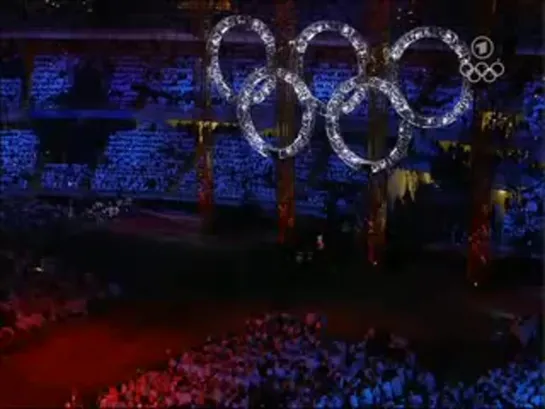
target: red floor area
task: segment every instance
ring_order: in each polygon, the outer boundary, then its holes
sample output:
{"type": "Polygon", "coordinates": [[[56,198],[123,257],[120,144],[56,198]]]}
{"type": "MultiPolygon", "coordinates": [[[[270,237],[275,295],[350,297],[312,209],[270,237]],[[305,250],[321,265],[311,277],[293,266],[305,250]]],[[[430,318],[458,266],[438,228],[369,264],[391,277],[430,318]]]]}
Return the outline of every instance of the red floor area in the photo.
{"type": "Polygon", "coordinates": [[[152,236],[160,234],[168,236],[172,235],[177,236],[184,234],[195,234],[199,233],[199,230],[194,223],[187,223],[182,220],[179,221],[151,214],[146,214],[142,213],[137,216],[121,219],[111,225],[112,230],[123,233],[138,233],[147,234],[152,236]]]}
{"type": "MultiPolygon", "coordinates": [[[[0,407],[60,407],[70,395],[71,388],[76,387],[81,395],[91,396],[104,387],[128,379],[140,368],[148,368],[166,360],[165,351],[168,347],[175,353],[201,343],[207,335],[240,330],[246,317],[272,309],[265,303],[242,304],[209,302],[190,303],[142,303],[124,306],[103,318],[84,318],[51,328],[40,339],[26,346],[19,352],[4,356],[0,363],[0,407]]],[[[439,295],[423,303],[397,306],[390,300],[376,298],[363,302],[348,304],[301,306],[294,309],[295,313],[317,310],[327,313],[329,330],[336,335],[348,337],[361,337],[370,325],[386,327],[417,341],[456,336],[471,338],[486,338],[491,326],[485,315],[477,311],[489,304],[491,300],[482,299],[479,303],[469,298],[445,294],[439,295]]],[[[496,299],[494,307],[502,303],[496,299]]],[[[537,309],[541,302],[536,300],[537,309]]]]}
{"type": "Polygon", "coordinates": [[[62,324],[52,329],[39,340],[23,348],[20,352],[4,356],[0,364],[0,407],[61,406],[74,386],[82,394],[93,394],[105,386],[117,383],[133,375],[138,368],[147,368],[165,360],[165,349],[179,351],[200,343],[209,334],[240,328],[245,314],[230,307],[228,316],[217,316],[204,306],[171,311],[168,306],[153,305],[139,308],[125,308],[106,318],[98,319],[82,319],[77,322],[62,324]]]}

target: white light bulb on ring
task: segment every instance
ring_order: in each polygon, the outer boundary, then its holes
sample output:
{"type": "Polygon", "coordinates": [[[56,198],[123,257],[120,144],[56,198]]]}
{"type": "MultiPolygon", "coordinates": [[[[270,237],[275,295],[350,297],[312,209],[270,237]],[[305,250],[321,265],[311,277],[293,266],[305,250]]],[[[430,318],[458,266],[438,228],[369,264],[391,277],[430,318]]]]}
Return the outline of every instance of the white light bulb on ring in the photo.
{"type": "MultiPolygon", "coordinates": [[[[358,32],[352,27],[346,24],[335,21],[318,21],[306,27],[296,38],[293,42],[292,51],[295,62],[295,72],[302,78],[304,78],[304,57],[312,39],[317,35],[327,32],[337,32],[347,40],[355,51],[358,71],[357,75],[365,75],[366,71],[366,66],[370,53],[368,44],[358,32]]],[[[343,112],[347,114],[353,111],[358,104],[356,101],[360,96],[355,94],[343,106],[343,112]]],[[[327,104],[312,96],[318,106],[320,114],[325,115],[327,104]]]]}
{"type": "MultiPolygon", "coordinates": [[[[392,71],[393,77],[391,81],[399,85],[399,78],[398,65],[406,50],[414,43],[420,40],[427,39],[436,39],[444,43],[455,53],[460,65],[468,64],[471,54],[469,47],[453,31],[439,27],[430,27],[426,26],[416,28],[402,35],[394,44],[387,53],[390,65],[395,68],[392,71]]],[[[461,96],[451,111],[446,114],[439,116],[431,117],[420,115],[410,108],[407,110],[397,112],[401,117],[415,126],[428,129],[445,127],[453,123],[467,111],[471,104],[473,99],[470,82],[463,76],[462,83],[461,96]]],[[[396,105],[393,101],[394,109],[396,105]]]]}
{"type": "Polygon", "coordinates": [[[353,77],[340,85],[333,93],[327,106],[326,119],[326,131],[331,147],[343,162],[348,166],[355,170],[368,167],[372,173],[377,173],[394,165],[405,156],[412,137],[413,128],[409,122],[404,120],[401,121],[398,130],[398,135],[395,146],[384,158],[377,160],[366,159],[359,156],[350,149],[345,142],[341,134],[339,121],[342,110],[342,103],[351,92],[358,91],[360,95],[367,95],[369,90],[373,89],[386,95],[386,96],[393,105],[395,100],[397,105],[408,105],[400,90],[393,84],[380,78],[372,77],[365,81],[363,77],[353,77]]]}
{"type": "MultiPolygon", "coordinates": [[[[221,20],[211,31],[208,38],[206,47],[210,58],[210,64],[206,71],[209,79],[216,87],[222,98],[231,103],[235,103],[237,96],[232,88],[228,85],[223,76],[219,61],[219,51],[223,37],[230,30],[238,26],[243,26],[255,32],[265,45],[266,57],[266,66],[269,70],[274,68],[274,62],[276,51],[276,45],[274,37],[272,33],[266,24],[260,20],[249,16],[238,15],[228,17],[221,20]]],[[[253,103],[258,104],[264,101],[274,88],[274,84],[266,83],[263,88],[263,93],[258,95],[253,103]]]]}
{"type": "Polygon", "coordinates": [[[253,72],[246,80],[238,97],[237,110],[237,117],[245,137],[253,148],[265,158],[274,154],[278,156],[279,160],[295,156],[309,144],[314,126],[316,111],[317,106],[312,99],[312,95],[304,82],[296,75],[282,68],[278,68],[272,71],[264,67],[253,72]],[[275,147],[265,141],[259,134],[251,117],[251,108],[257,88],[261,83],[265,81],[276,84],[276,79],[280,79],[293,87],[299,103],[304,107],[301,127],[296,138],[292,143],[284,147],[275,147]]]}

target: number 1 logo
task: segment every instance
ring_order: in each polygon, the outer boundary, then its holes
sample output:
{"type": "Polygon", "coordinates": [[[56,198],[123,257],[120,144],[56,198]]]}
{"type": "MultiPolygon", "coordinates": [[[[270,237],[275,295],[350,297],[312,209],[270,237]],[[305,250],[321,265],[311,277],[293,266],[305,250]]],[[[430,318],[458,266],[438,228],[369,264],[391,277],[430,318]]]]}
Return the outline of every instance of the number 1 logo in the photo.
{"type": "Polygon", "coordinates": [[[480,60],[485,60],[492,56],[494,52],[494,44],[491,39],[485,36],[478,36],[472,41],[471,46],[471,50],[474,57],[480,60]]]}

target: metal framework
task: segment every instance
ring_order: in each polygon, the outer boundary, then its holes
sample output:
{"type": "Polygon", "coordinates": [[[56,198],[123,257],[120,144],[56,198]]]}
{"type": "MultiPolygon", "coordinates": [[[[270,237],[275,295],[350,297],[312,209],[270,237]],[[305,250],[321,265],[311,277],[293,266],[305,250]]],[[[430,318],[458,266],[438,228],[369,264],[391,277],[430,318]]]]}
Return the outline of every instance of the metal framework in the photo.
{"type": "MultiPolygon", "coordinates": [[[[467,279],[476,285],[485,280],[490,273],[489,263],[491,256],[491,193],[494,174],[492,163],[494,152],[492,137],[494,132],[492,122],[487,120],[487,110],[489,106],[485,89],[477,88],[474,105],[474,111],[472,128],[471,175],[471,201],[467,269],[467,279]]],[[[478,19],[484,32],[489,33],[493,27],[497,5],[497,0],[489,0],[480,4],[480,8],[475,15],[478,19]]]]}
{"type": "MultiPolygon", "coordinates": [[[[280,243],[284,243],[291,235],[295,224],[295,179],[294,158],[288,158],[277,162],[277,202],[279,222],[279,232],[278,239],[280,243]]],[[[277,102],[277,131],[280,145],[285,146],[292,143],[296,134],[294,93],[286,83],[278,80],[277,87],[277,102]]],[[[278,50],[278,61],[290,61],[290,66],[294,65],[286,43],[296,35],[295,5],[293,0],[277,0],[275,18],[282,34],[278,50]]]]}
{"type": "MultiPolygon", "coordinates": [[[[367,261],[373,266],[379,266],[383,259],[385,251],[386,241],[387,206],[387,176],[383,173],[371,178],[370,182],[367,188],[368,200],[367,232],[367,261]]],[[[373,20],[371,23],[375,32],[382,39],[378,46],[373,50],[373,63],[370,68],[374,75],[386,78],[386,62],[384,58],[383,45],[389,43],[390,4],[389,0],[381,1],[377,0],[371,4],[373,20]]],[[[388,119],[386,107],[378,102],[376,98],[371,95],[369,109],[369,123],[368,156],[374,160],[383,156],[386,151],[386,144],[388,136],[388,119]]]]}

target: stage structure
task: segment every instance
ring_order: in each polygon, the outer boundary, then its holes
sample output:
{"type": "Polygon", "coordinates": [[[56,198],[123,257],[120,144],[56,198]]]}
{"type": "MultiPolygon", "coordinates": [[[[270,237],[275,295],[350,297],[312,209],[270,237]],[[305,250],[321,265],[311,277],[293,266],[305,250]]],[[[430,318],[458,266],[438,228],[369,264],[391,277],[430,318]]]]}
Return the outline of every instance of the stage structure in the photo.
{"type": "MultiPolygon", "coordinates": [[[[370,179],[367,188],[368,201],[369,205],[367,217],[363,218],[367,221],[366,241],[367,253],[367,260],[370,265],[377,266],[382,262],[384,256],[386,243],[386,232],[388,197],[388,177],[385,172],[370,179]]],[[[385,53],[390,41],[389,31],[391,12],[390,0],[377,0],[369,3],[370,10],[366,10],[367,20],[379,41],[372,51],[372,58],[368,68],[369,74],[381,78],[390,78],[385,53]]],[[[367,141],[369,159],[377,160],[383,156],[387,150],[388,128],[388,118],[387,107],[384,102],[384,97],[380,102],[375,94],[370,94],[369,99],[369,131],[367,141]]]]}
{"type": "Polygon", "coordinates": [[[217,12],[234,12],[230,0],[211,0],[207,1],[195,0],[184,3],[184,8],[191,13],[191,31],[197,40],[197,53],[198,59],[195,65],[195,72],[194,77],[198,83],[196,98],[197,102],[196,106],[200,117],[197,121],[191,122],[191,127],[197,138],[197,150],[195,156],[195,165],[197,173],[197,181],[198,207],[204,232],[211,232],[214,218],[214,199],[213,152],[215,140],[213,132],[221,124],[215,120],[212,105],[211,84],[207,71],[210,64],[210,56],[206,48],[206,39],[212,27],[212,20],[217,12]]]}
{"type": "Polygon", "coordinates": [[[196,17],[195,26],[197,30],[195,34],[198,39],[203,39],[199,54],[199,58],[196,67],[199,73],[194,77],[200,79],[200,87],[198,97],[197,106],[200,111],[200,120],[195,124],[197,135],[197,144],[196,161],[198,184],[198,204],[203,226],[205,231],[209,231],[212,227],[214,198],[212,151],[214,143],[213,131],[215,127],[212,121],[211,90],[211,85],[207,73],[210,58],[205,45],[205,39],[211,28],[214,6],[211,2],[197,1],[197,12],[193,14],[196,17]]]}
{"type": "MultiPolygon", "coordinates": [[[[296,209],[295,204],[295,159],[292,157],[276,161],[277,183],[277,203],[279,223],[278,239],[281,244],[291,237],[295,222],[296,209]]],[[[277,0],[275,20],[278,26],[279,44],[277,51],[277,61],[287,62],[287,66],[291,70],[296,65],[288,42],[295,37],[297,28],[295,4],[293,0],[277,0]]],[[[277,123],[276,130],[279,146],[287,146],[293,143],[296,134],[294,93],[289,84],[283,81],[277,81],[277,123]]]]}

